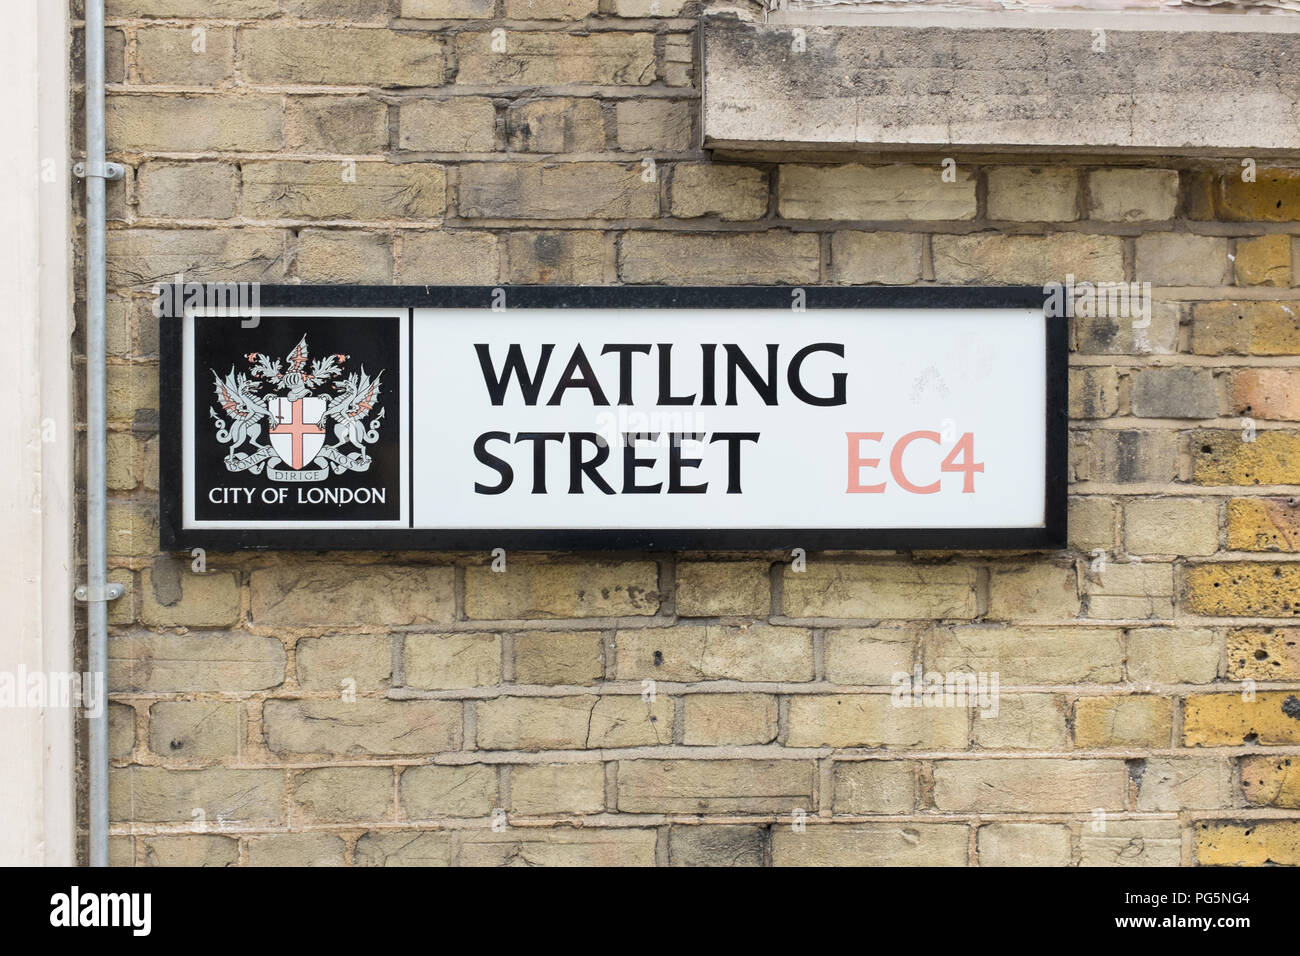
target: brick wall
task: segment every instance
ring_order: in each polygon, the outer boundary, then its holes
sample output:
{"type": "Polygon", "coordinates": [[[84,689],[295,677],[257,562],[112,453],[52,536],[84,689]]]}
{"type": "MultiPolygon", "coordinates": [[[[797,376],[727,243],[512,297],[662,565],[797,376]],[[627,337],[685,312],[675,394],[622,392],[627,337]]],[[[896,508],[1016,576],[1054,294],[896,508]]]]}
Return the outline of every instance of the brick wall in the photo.
{"type": "Polygon", "coordinates": [[[955,182],[944,181],[939,154],[834,164],[720,163],[698,149],[696,6],[664,0],[109,0],[109,145],[129,181],[110,186],[110,575],[128,588],[110,612],[113,862],[118,864],[695,863],[1158,864],[1300,862],[1300,626],[1300,510],[1293,496],[1300,468],[1300,170],[1261,163],[1251,183],[1234,160],[1033,165],[1013,158],[959,158],[955,182]],[[813,554],[798,572],[787,554],[510,555],[501,574],[484,554],[208,554],[205,574],[157,548],[157,333],[148,288],[182,271],[192,279],[390,283],[1035,283],[1064,278],[1150,281],[1157,299],[1150,326],[1081,316],[1071,324],[1071,548],[1052,554],[813,554]],[[893,707],[891,676],[914,669],[998,674],[999,707],[893,707]]]}

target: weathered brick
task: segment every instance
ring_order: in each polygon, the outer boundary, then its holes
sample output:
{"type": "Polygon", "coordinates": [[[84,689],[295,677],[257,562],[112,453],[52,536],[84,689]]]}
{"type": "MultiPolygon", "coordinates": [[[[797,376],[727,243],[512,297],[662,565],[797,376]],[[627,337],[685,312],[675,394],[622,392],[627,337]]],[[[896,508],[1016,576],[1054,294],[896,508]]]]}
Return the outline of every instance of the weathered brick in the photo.
{"type": "Polygon", "coordinates": [[[517,634],[514,638],[514,664],[515,682],[521,684],[593,684],[601,680],[604,673],[603,636],[601,632],[568,632],[532,631],[517,634]]]}
{"type": "Polygon", "coordinates": [[[870,233],[866,232],[842,231],[833,234],[831,239],[830,276],[836,282],[855,284],[906,284],[919,281],[922,276],[923,236],[916,234],[885,232],[870,233]]]}
{"type": "Polygon", "coordinates": [[[461,705],[454,701],[385,701],[356,699],[352,701],[267,700],[263,707],[263,728],[269,749],[276,753],[322,753],[352,755],[377,754],[426,754],[458,749],[461,733],[461,705]]]}
{"type": "Polygon", "coordinates": [[[1228,676],[1233,679],[1286,680],[1300,678],[1300,628],[1243,628],[1230,631],[1227,637],[1228,676]]]}
{"type": "Polygon", "coordinates": [[[225,18],[248,19],[277,16],[280,12],[277,0],[105,0],[106,16],[114,18],[161,18],[165,17],[186,18],[225,18]]]}
{"type": "MultiPolygon", "coordinates": [[[[278,230],[250,229],[229,230],[211,229],[172,230],[159,229],[110,230],[107,243],[109,260],[108,279],[110,287],[118,289],[133,287],[147,290],[160,281],[172,281],[176,274],[183,273],[188,281],[252,281],[273,282],[285,276],[286,252],[285,234],[278,230]]],[[[141,370],[136,375],[153,371],[145,367],[133,367],[141,370]]],[[[110,390],[110,418],[115,413],[110,390]]],[[[111,388],[113,369],[121,367],[109,365],[111,388]]]]}
{"type": "Polygon", "coordinates": [[[1221,641],[1213,631],[1197,628],[1177,627],[1173,628],[1139,628],[1129,632],[1127,656],[1129,679],[1137,682],[1154,683],[1209,683],[1218,675],[1221,641]]]}
{"type": "Polygon", "coordinates": [[[1070,370],[1068,375],[1069,397],[1069,414],[1071,419],[1091,419],[1112,417],[1118,411],[1119,387],[1117,370],[1112,367],[1085,367],[1070,370]]]}
{"type": "Polygon", "coordinates": [[[1300,220],[1300,170],[1285,168],[1257,168],[1254,181],[1243,181],[1239,170],[1222,175],[1202,174],[1194,179],[1192,190],[1196,200],[1190,213],[1193,218],[1248,222],[1290,222],[1300,220]]]}
{"type": "MultiPolygon", "coordinates": [[[[360,866],[443,867],[452,865],[454,854],[451,833],[428,831],[379,831],[364,834],[357,842],[355,854],[355,865],[360,866]]],[[[416,0],[405,0],[410,3],[416,0]]]]}
{"type": "Polygon", "coordinates": [[[136,712],[134,708],[124,704],[110,703],[108,711],[108,731],[110,759],[124,758],[130,755],[134,748],[136,739],[136,712]]]}
{"type": "Polygon", "coordinates": [[[1124,505],[1124,539],[1127,553],[1140,555],[1161,554],[1186,556],[1211,554],[1218,550],[1218,501],[1171,497],[1156,498],[1127,500],[1124,505]]]}
{"type": "Polygon", "coordinates": [[[1064,233],[1047,236],[1012,236],[983,233],[971,235],[935,235],[932,239],[935,279],[940,282],[963,283],[995,282],[1041,284],[1050,281],[1063,281],[1066,274],[1090,281],[1119,281],[1125,278],[1123,262],[1123,241],[1116,237],[1064,233]]]}
{"type": "Polygon", "coordinates": [[[227,27],[203,26],[201,36],[195,36],[191,27],[158,27],[141,28],[136,31],[135,61],[141,84],[172,84],[188,86],[214,86],[232,78],[234,69],[234,29],[227,27]]]}
{"type": "Polygon", "coordinates": [[[1180,323],[1180,306],[1176,303],[1162,300],[1148,301],[1150,313],[1125,316],[1113,314],[1109,308],[1097,311],[1104,314],[1092,315],[1075,315],[1070,318],[1077,341],[1078,351],[1085,354],[1171,354],[1177,351],[1177,342],[1180,323]]]}
{"type": "Polygon", "coordinates": [[[1231,775],[1226,761],[1217,757],[1148,757],[1141,771],[1137,801],[1137,810],[1164,812],[1225,807],[1231,804],[1231,775]]]}
{"type": "Polygon", "coordinates": [[[1174,481],[1178,473],[1178,435],[1168,430],[1126,430],[1092,429],[1072,436],[1077,446],[1072,458],[1077,480],[1097,481],[1108,483],[1162,483],[1174,481]]]}
{"type": "Polygon", "coordinates": [[[236,151],[272,151],[281,149],[284,139],[284,113],[282,97],[272,95],[249,95],[239,96],[175,94],[114,94],[107,97],[106,110],[107,137],[116,150],[181,152],[236,151]]]}
{"type": "Polygon", "coordinates": [[[1078,173],[1074,169],[1046,167],[992,167],[986,174],[988,190],[987,215],[989,219],[1025,222],[1051,222],[1072,221],[1078,219],[1078,173]]]}
{"type": "Polygon", "coordinates": [[[1138,417],[1200,419],[1216,417],[1220,412],[1219,389],[1214,371],[1210,369],[1186,367],[1152,368],[1134,370],[1130,376],[1130,403],[1132,414],[1138,417]]]}
{"type": "Polygon", "coordinates": [[[1120,759],[1010,758],[973,760],[940,760],[934,765],[934,803],[938,810],[965,812],[1082,812],[1094,809],[1123,810],[1129,781],[1125,763],[1120,759]]]}
{"type": "Polygon", "coordinates": [[[438,218],[446,209],[446,179],[443,167],[426,163],[397,165],[380,162],[357,162],[350,165],[332,161],[313,162],[256,162],[243,164],[243,209],[246,216],[263,219],[306,219],[399,220],[438,218]]]}
{"type": "Polygon", "coordinates": [[[679,626],[672,629],[638,629],[617,631],[616,680],[640,680],[647,679],[691,682],[707,680],[772,681],[808,681],[813,679],[813,642],[811,632],[805,629],[756,624],[744,626],[679,626]]]}
{"type": "Polygon", "coordinates": [[[618,17],[633,18],[662,17],[676,17],[680,15],[688,0],[614,0],[614,11],[618,17]]]}
{"type": "Polygon", "coordinates": [[[1098,497],[1070,497],[1068,507],[1069,547],[1074,550],[1087,551],[1098,549],[1109,552],[1115,545],[1117,523],[1115,507],[1110,499],[1098,497]]]}
{"type": "Polygon", "coordinates": [[[820,253],[817,236],[805,233],[768,232],[751,234],[739,233],[715,235],[643,232],[625,234],[619,248],[619,275],[627,283],[705,284],[800,284],[816,282],[820,273],[820,253]]]}
{"type": "Polygon", "coordinates": [[[943,672],[960,671],[998,673],[1003,684],[1080,683],[1112,683],[1122,679],[1122,631],[1109,628],[1011,628],[976,625],[935,629],[926,642],[925,669],[943,672]]]}
{"type": "Polygon", "coordinates": [[[498,573],[485,566],[468,567],[465,574],[465,614],[471,619],[500,619],[629,616],[654,615],[659,608],[658,570],[652,561],[626,561],[597,564],[562,563],[548,564],[514,561],[506,573],[498,573]]]}
{"type": "Polygon", "coordinates": [[[999,693],[997,697],[997,709],[983,708],[973,722],[973,737],[978,748],[1027,750],[1060,749],[1070,746],[1065,697],[1047,694],[1013,694],[999,693]]]}
{"type": "Polygon", "coordinates": [[[1230,563],[1188,566],[1184,573],[1188,609],[1194,613],[1210,616],[1239,616],[1288,617],[1300,614],[1300,564],[1282,564],[1234,562],[1230,563]]]}
{"type": "Polygon", "coordinates": [[[498,239],[490,233],[467,232],[422,231],[417,233],[403,232],[397,263],[397,277],[404,284],[493,284],[498,278],[498,239]]]}
{"type": "Polygon", "coordinates": [[[693,79],[694,57],[696,45],[694,33],[669,33],[664,37],[663,72],[664,81],[667,86],[686,87],[692,85],[693,79]]]}
{"type": "Polygon", "coordinates": [[[363,22],[375,20],[387,21],[390,4],[385,0],[285,0],[286,11],[301,19],[319,19],[348,20],[354,22],[363,22]]]}
{"type": "Polygon", "coordinates": [[[1193,481],[1206,485],[1226,485],[1290,484],[1294,482],[1300,466],[1300,434],[1273,430],[1259,431],[1250,442],[1241,431],[1212,430],[1191,432],[1193,481]]]}
{"type": "Polygon", "coordinates": [[[478,748],[492,750],[594,749],[604,747],[630,747],[669,743],[672,739],[674,706],[671,699],[660,695],[649,701],[630,695],[600,697],[586,695],[560,698],[503,697],[476,703],[478,748]]]}
{"type": "Polygon", "coordinates": [[[679,218],[718,217],[725,221],[759,219],[765,215],[768,204],[768,174],[766,170],[739,165],[716,163],[680,163],[673,167],[670,183],[670,206],[672,217],[679,218]]]}
{"type": "Polygon", "coordinates": [[[606,867],[615,866],[646,867],[655,865],[656,830],[650,829],[555,829],[515,828],[498,834],[489,830],[467,831],[463,835],[457,864],[464,866],[508,866],[606,867]]]}
{"type": "Polygon", "coordinates": [[[285,144],[289,149],[300,152],[318,152],[347,155],[373,154],[384,150],[388,142],[388,106],[381,101],[366,95],[311,95],[286,97],[284,128],[285,144]]]}
{"type": "Polygon", "coordinates": [[[454,570],[449,567],[401,567],[390,565],[337,565],[315,564],[258,569],[251,573],[252,620],[259,624],[337,624],[402,625],[450,622],[454,617],[454,570]]]}
{"type": "Polygon", "coordinates": [[[1135,281],[1167,286],[1216,286],[1228,284],[1231,280],[1228,264],[1228,239],[1219,237],[1190,235],[1179,233],[1156,233],[1138,237],[1136,241],[1135,281]]]}
{"type": "Polygon", "coordinates": [[[394,818],[394,771],[388,767],[325,767],[306,771],[295,775],[293,798],[295,823],[311,821],[385,821],[394,818]]]}
{"type": "Polygon", "coordinates": [[[475,632],[462,634],[408,634],[405,638],[405,670],[407,686],[419,689],[469,688],[495,685],[501,682],[501,640],[498,634],[475,632]]]}
{"type": "Polygon", "coordinates": [[[306,690],[342,691],[346,682],[353,682],[348,687],[358,693],[371,693],[386,690],[390,685],[392,674],[392,640],[386,635],[347,634],[301,638],[295,646],[296,672],[299,685],[306,690]]]}
{"type": "Polygon", "coordinates": [[[580,20],[597,12],[597,0],[506,0],[506,18],[514,20],[580,20]]]}
{"type": "MultiPolygon", "coordinates": [[[[766,828],[757,826],[731,825],[679,825],[671,828],[669,835],[669,858],[671,866],[723,866],[732,867],[747,866],[764,866],[768,836],[766,828]]],[[[624,5],[631,0],[620,0],[624,5]]]]}
{"type": "Polygon", "coordinates": [[[1172,702],[1168,698],[1151,695],[1084,697],[1076,701],[1075,720],[1075,741],[1077,746],[1084,748],[1129,747],[1148,747],[1159,748],[1169,746],[1172,722],[1172,702]]]}
{"type": "Polygon", "coordinates": [[[110,636],[108,652],[108,687],[115,692],[155,693],[202,692],[208,691],[235,692],[265,690],[279,685],[284,680],[286,653],[283,645],[277,638],[257,636],[241,632],[190,634],[189,635],[141,633],[110,636]]]}
{"type": "Polygon", "coordinates": [[[1271,420],[1300,421],[1300,370],[1288,368],[1256,368],[1235,371],[1232,376],[1233,394],[1233,411],[1243,415],[1271,420]]]}
{"type": "Polygon", "coordinates": [[[194,810],[202,810],[207,825],[232,824],[277,823],[283,822],[284,772],[277,769],[240,770],[217,767],[198,770],[181,770],[150,766],[133,766],[110,769],[109,810],[111,820],[136,823],[195,822],[194,810]]]}
{"type": "Polygon", "coordinates": [[[894,618],[898,619],[973,618],[977,612],[975,593],[975,569],[966,565],[874,564],[846,564],[821,561],[811,564],[803,573],[785,569],[782,608],[787,616],[795,618],[894,618]]]}
{"type": "Polygon", "coordinates": [[[1105,564],[1104,570],[1085,576],[1088,617],[1103,619],[1169,619],[1174,614],[1173,565],[1134,562],[1105,564]]]}
{"type": "Polygon", "coordinates": [[[810,826],[803,832],[795,833],[788,827],[774,828],[772,835],[772,861],[775,866],[963,866],[967,863],[969,829],[965,824],[929,823],[866,823],[847,825],[838,824],[810,826]]]}
{"type": "Polygon", "coordinates": [[[146,218],[227,219],[236,214],[236,175],[234,166],[223,163],[192,162],[182,163],[150,162],[140,168],[137,181],[138,207],[139,215],[146,218]]]}
{"type": "Polygon", "coordinates": [[[299,278],[307,282],[388,284],[394,280],[393,258],[388,236],[351,230],[333,230],[305,229],[300,232],[296,258],[296,271],[299,278]]]}
{"type": "Polygon", "coordinates": [[[968,707],[897,707],[889,694],[854,694],[850,695],[797,695],[790,699],[786,745],[793,747],[909,747],[931,749],[964,749],[968,742],[968,707]]]}
{"type": "Polygon", "coordinates": [[[152,501],[124,501],[120,499],[110,499],[107,506],[106,527],[107,552],[109,556],[145,557],[156,553],[158,536],[157,504],[152,501]]]}
{"type": "Polygon", "coordinates": [[[832,166],[782,165],[778,178],[778,211],[781,218],[820,220],[948,220],[974,219],[976,213],[975,176],[969,169],[958,170],[956,182],[944,182],[936,167],[903,165],[867,166],[849,164],[832,166]]]}
{"type": "Polygon", "coordinates": [[[824,655],[826,678],[829,682],[839,684],[880,685],[889,684],[895,674],[902,672],[911,673],[918,632],[914,628],[874,627],[833,629],[824,632],[824,655]]]}
{"type": "Polygon", "coordinates": [[[528,31],[514,31],[507,35],[505,53],[492,51],[493,38],[490,33],[465,31],[456,36],[457,83],[536,87],[570,84],[645,86],[655,81],[654,35],[649,33],[600,32],[585,35],[528,31]]]}
{"type": "Polygon", "coordinates": [[[496,148],[496,113],[491,98],[476,96],[450,96],[438,99],[422,99],[406,101],[400,106],[399,143],[401,149],[434,152],[490,152],[496,148]]]}
{"type": "Polygon", "coordinates": [[[728,812],[779,812],[811,806],[816,765],[810,760],[642,760],[620,761],[618,767],[618,810],[629,813],[648,812],[711,813],[728,812]]]}
{"type": "Polygon", "coordinates": [[[743,616],[764,617],[770,612],[769,565],[765,562],[687,561],[676,565],[676,608],[679,615],[686,617],[743,616]]]}
{"type": "Polygon", "coordinates": [[[1268,746],[1300,743],[1300,697],[1285,691],[1260,692],[1247,701],[1240,692],[1194,695],[1187,697],[1184,703],[1183,737],[1185,746],[1236,746],[1246,743],[1268,746]]]}
{"type": "Polygon", "coordinates": [[[258,834],[248,838],[248,865],[256,867],[283,866],[290,867],[342,866],[344,861],[345,843],[339,835],[323,832],[258,834]]]}
{"type": "Polygon", "coordinates": [[[1245,286],[1254,285],[1285,287],[1291,285],[1292,267],[1291,236],[1276,234],[1249,239],[1240,239],[1236,242],[1233,262],[1236,284],[1245,286]]]}
{"type": "Polygon", "coordinates": [[[1194,304],[1192,308],[1191,349],[1195,354],[1214,355],[1230,354],[1245,355],[1300,355],[1300,305],[1288,302],[1248,301],[1240,302],[1220,301],[1194,304]]]}
{"type": "Polygon", "coordinates": [[[1159,221],[1173,218],[1177,207],[1179,184],[1179,173],[1174,170],[1117,168],[1092,170],[1089,174],[1088,187],[1089,218],[1113,222],[1159,221]]]}
{"type": "Polygon", "coordinates": [[[620,99],[615,106],[615,117],[618,148],[623,151],[652,152],[657,151],[680,152],[689,150],[693,144],[691,133],[692,128],[693,102],[654,98],[643,100],[620,99]]]}
{"type": "Polygon", "coordinates": [[[1220,821],[1207,821],[1198,823],[1195,830],[1197,862],[1203,865],[1280,865],[1291,866],[1300,865],[1300,820],[1251,820],[1242,822],[1220,821]]]}
{"type": "Polygon", "coordinates": [[[692,694],[684,697],[684,723],[683,744],[704,746],[766,744],[774,741],[778,730],[777,697],[763,694],[692,694]]]}
{"type": "Polygon", "coordinates": [[[916,773],[912,765],[904,762],[876,760],[835,762],[833,772],[833,811],[838,814],[911,813],[915,807],[917,784],[916,773]]]}
{"type": "Polygon", "coordinates": [[[507,237],[505,274],[509,282],[527,284],[601,284],[613,281],[615,274],[611,244],[602,233],[586,231],[566,231],[562,232],[513,232],[507,237]]]}
{"type": "Polygon", "coordinates": [[[1178,866],[1181,858],[1181,833],[1178,821],[1152,820],[1107,821],[1104,830],[1094,830],[1090,825],[1082,828],[1080,840],[1080,866],[1178,866]]]}
{"type": "Polygon", "coordinates": [[[990,572],[988,617],[995,619],[1045,620],[1057,621],[1077,616],[1080,608],[1077,574],[1073,564],[1060,565],[1041,563],[1027,565],[995,565],[990,572]]]}
{"type": "Polygon", "coordinates": [[[385,29],[363,29],[319,25],[297,28],[278,25],[274,27],[255,26],[243,29],[240,37],[241,69],[245,78],[254,83],[360,85],[386,88],[440,86],[444,80],[444,55],[441,41],[426,34],[400,33],[385,29]]]}
{"type": "Polygon", "coordinates": [[[1300,808],[1300,762],[1290,757],[1248,756],[1242,758],[1240,762],[1242,789],[1246,803],[1252,806],[1269,806],[1293,809],[1300,808]]]}
{"type": "Polygon", "coordinates": [[[512,769],[510,785],[511,808],[514,813],[528,815],[580,814],[596,813],[605,809],[605,766],[598,762],[581,763],[520,765],[512,769]]]}
{"type": "Polygon", "coordinates": [[[241,752],[246,732],[243,708],[239,703],[214,701],[160,701],[150,707],[150,749],[161,757],[186,761],[202,761],[237,755],[241,752]]]}
{"type": "Polygon", "coordinates": [[[510,104],[505,117],[505,125],[508,148],[514,152],[537,153],[591,153],[604,151],[606,145],[602,104],[599,100],[586,98],[547,97],[535,98],[529,97],[510,104]]]}
{"type": "Polygon", "coordinates": [[[1293,498],[1252,498],[1230,500],[1228,511],[1228,546],[1230,550],[1292,552],[1300,549],[1300,500],[1293,498]]]}
{"type": "Polygon", "coordinates": [[[448,19],[484,19],[493,17],[495,10],[495,0],[401,0],[400,13],[404,18],[437,20],[448,19]]]}
{"type": "Polygon", "coordinates": [[[137,411],[143,409],[157,409],[159,403],[158,398],[157,369],[151,366],[110,364],[105,368],[106,414],[109,421],[132,422],[137,411]]]}
{"type": "Polygon", "coordinates": [[[198,574],[182,569],[179,563],[156,563],[153,569],[144,571],[141,577],[141,622],[154,626],[227,627],[236,623],[240,614],[240,589],[238,573],[215,571],[198,574]]]}
{"type": "Polygon", "coordinates": [[[187,867],[225,867],[238,865],[239,855],[238,840],[228,837],[213,835],[198,835],[166,836],[159,835],[142,837],[141,841],[144,847],[144,860],[146,866],[187,867]]]}
{"type": "Polygon", "coordinates": [[[467,164],[460,168],[458,210],[463,218],[528,219],[602,219],[651,218],[658,215],[658,184],[642,180],[640,164],[587,162],[547,164],[510,162],[467,164]]]}
{"type": "Polygon", "coordinates": [[[976,833],[979,866],[1067,866],[1071,860],[1071,843],[1069,827],[1060,824],[997,823],[981,826],[976,833]]]}
{"type": "Polygon", "coordinates": [[[488,816],[498,804],[498,773],[496,767],[484,765],[447,766],[428,766],[407,767],[400,776],[400,794],[401,804],[408,819],[421,820],[448,817],[464,818],[488,816]]]}

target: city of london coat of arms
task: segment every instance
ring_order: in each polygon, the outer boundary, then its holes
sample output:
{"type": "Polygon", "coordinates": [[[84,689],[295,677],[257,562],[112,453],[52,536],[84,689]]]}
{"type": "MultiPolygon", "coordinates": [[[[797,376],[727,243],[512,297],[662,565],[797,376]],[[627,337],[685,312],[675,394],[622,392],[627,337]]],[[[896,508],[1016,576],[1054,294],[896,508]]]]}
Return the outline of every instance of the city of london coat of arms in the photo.
{"type": "Polygon", "coordinates": [[[336,354],[310,361],[306,335],[282,361],[257,352],[244,356],[251,367],[247,373],[231,369],[224,379],[212,369],[220,411],[209,409],[218,441],[228,446],[223,464],[230,471],[260,474],[264,467],[269,478],[282,482],[311,482],[324,480],[331,473],[368,470],[372,461],[365,447],[378,441],[384,410],[376,408],[383,371],[370,378],[363,365],[358,371],[344,375],[348,355],[336,354]]]}

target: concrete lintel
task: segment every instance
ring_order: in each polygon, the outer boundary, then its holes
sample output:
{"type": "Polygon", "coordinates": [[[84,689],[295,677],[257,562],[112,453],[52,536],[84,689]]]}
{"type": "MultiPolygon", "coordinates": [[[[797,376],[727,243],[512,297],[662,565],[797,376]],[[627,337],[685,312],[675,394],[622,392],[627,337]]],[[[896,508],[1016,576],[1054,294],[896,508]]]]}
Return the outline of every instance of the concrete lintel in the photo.
{"type": "Polygon", "coordinates": [[[1300,33],[1286,32],[1127,30],[1104,32],[1082,29],[806,25],[763,25],[712,15],[703,24],[703,146],[730,151],[796,152],[854,150],[878,151],[946,149],[1087,155],[1300,156],[1300,33]]]}

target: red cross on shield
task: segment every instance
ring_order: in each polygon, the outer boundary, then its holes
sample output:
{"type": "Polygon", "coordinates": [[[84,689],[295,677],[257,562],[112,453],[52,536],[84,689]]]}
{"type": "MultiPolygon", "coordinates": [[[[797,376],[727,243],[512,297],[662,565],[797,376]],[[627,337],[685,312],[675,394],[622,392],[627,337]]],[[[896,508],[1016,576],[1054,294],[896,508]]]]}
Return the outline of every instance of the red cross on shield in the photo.
{"type": "Polygon", "coordinates": [[[270,409],[277,422],[268,432],[272,446],[283,460],[293,469],[298,470],[314,459],[324,445],[326,431],[318,424],[324,416],[326,404],[325,399],[317,397],[307,397],[291,401],[284,397],[275,397],[270,403],[270,409]]]}

